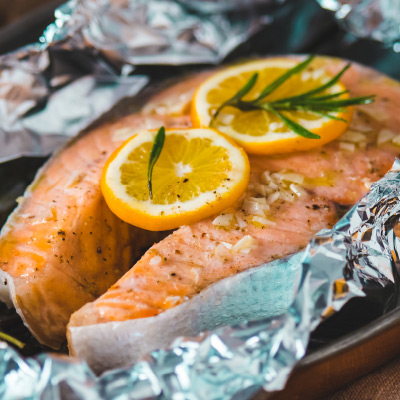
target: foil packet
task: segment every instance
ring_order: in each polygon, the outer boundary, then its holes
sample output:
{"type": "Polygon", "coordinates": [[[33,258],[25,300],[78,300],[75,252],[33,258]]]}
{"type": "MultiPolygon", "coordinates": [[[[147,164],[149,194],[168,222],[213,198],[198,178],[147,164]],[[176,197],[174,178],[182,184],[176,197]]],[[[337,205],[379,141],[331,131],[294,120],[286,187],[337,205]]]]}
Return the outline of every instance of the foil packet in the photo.
{"type": "Polygon", "coordinates": [[[400,0],[317,0],[322,7],[335,13],[335,16],[346,30],[351,32],[355,37],[362,38],[370,38],[382,42],[388,46],[392,46],[396,52],[400,52],[400,0]]]}
{"type": "Polygon", "coordinates": [[[99,377],[95,376],[85,363],[63,356],[43,354],[35,358],[24,359],[14,350],[4,343],[0,343],[0,394],[3,399],[37,398],[66,399],[143,399],[160,398],[183,399],[215,399],[248,398],[262,387],[269,392],[283,389],[290,373],[297,361],[304,356],[311,333],[323,319],[342,308],[353,297],[367,296],[368,291],[393,287],[398,280],[399,266],[399,239],[394,232],[400,218],[400,161],[396,160],[391,170],[379,181],[372,185],[370,192],[339,221],[333,228],[320,231],[311,241],[303,254],[295,256],[294,263],[299,262],[301,274],[295,285],[295,297],[287,312],[270,318],[217,329],[192,338],[178,338],[169,348],[154,351],[144,360],[129,368],[112,370],[99,377]]]}
{"type": "Polygon", "coordinates": [[[264,0],[215,2],[211,1],[199,2],[159,0],[70,0],[55,11],[56,20],[44,32],[38,43],[0,57],[0,163],[23,156],[46,156],[111,108],[123,98],[135,96],[150,80],[146,74],[135,72],[138,65],[160,65],[217,64],[230,52],[271,21],[270,10],[282,4],[283,0],[264,0]]]}

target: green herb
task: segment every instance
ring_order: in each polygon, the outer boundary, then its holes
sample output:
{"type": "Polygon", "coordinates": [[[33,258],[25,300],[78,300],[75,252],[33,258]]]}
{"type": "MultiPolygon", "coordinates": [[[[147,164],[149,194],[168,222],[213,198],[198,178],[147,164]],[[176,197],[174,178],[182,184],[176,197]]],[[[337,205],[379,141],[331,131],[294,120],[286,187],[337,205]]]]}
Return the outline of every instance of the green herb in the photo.
{"type": "Polygon", "coordinates": [[[335,93],[316,96],[327,90],[337,83],[346,70],[351,66],[348,63],[342,70],[326,83],[316,88],[301,94],[267,102],[265,99],[292,76],[301,72],[312,62],[314,56],[310,56],[305,60],[283,74],[271,83],[266,86],[254,100],[248,101],[243,100],[243,97],[249,93],[256,83],[258,78],[258,73],[254,73],[242,88],[232,97],[220,105],[215,112],[210,122],[210,127],[214,124],[222,109],[228,106],[234,107],[244,112],[256,110],[262,110],[273,114],[279,118],[287,127],[297,134],[306,138],[313,139],[320,139],[320,136],[311,132],[282,113],[286,111],[294,111],[309,112],[332,119],[347,122],[347,121],[332,114],[344,111],[346,107],[355,105],[368,104],[373,103],[375,95],[342,99],[339,97],[349,92],[343,91],[335,93]]]}
{"type": "Polygon", "coordinates": [[[5,333],[0,331],[0,339],[4,340],[12,344],[21,349],[25,346],[25,344],[17,339],[5,333]]]}
{"type": "Polygon", "coordinates": [[[164,144],[165,138],[165,131],[164,127],[161,127],[155,137],[151,151],[149,160],[147,176],[148,186],[149,191],[150,199],[153,199],[152,186],[152,175],[154,166],[156,163],[161,153],[164,144]]]}

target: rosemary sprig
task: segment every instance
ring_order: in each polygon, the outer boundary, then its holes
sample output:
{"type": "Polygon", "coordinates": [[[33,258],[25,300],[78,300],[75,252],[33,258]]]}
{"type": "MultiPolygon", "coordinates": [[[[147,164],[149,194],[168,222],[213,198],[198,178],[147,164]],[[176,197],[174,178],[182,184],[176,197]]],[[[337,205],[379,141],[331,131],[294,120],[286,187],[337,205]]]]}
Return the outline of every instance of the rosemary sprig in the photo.
{"type": "Polygon", "coordinates": [[[155,138],[153,144],[150,155],[147,174],[148,187],[149,191],[149,195],[151,200],[153,199],[152,186],[152,177],[153,169],[161,153],[164,144],[165,138],[165,130],[163,126],[162,126],[157,133],[155,138]]]}
{"type": "Polygon", "coordinates": [[[283,74],[274,81],[265,87],[255,101],[259,102],[270,94],[281,85],[291,77],[296,74],[302,71],[310,64],[314,57],[315,56],[309,56],[308,58],[283,74]]]}
{"type": "Polygon", "coordinates": [[[348,122],[344,119],[332,114],[333,113],[343,112],[345,108],[354,105],[369,104],[374,101],[375,95],[341,99],[339,97],[349,92],[347,90],[335,93],[327,94],[322,93],[335,85],[350,66],[350,64],[348,64],[326,83],[318,87],[301,94],[271,101],[266,101],[266,98],[285,82],[294,75],[299,73],[305,69],[313,60],[315,56],[310,56],[306,59],[287,71],[265,87],[255,99],[250,101],[243,100],[243,97],[249,93],[256,83],[258,78],[258,73],[254,73],[242,88],[232,97],[220,105],[213,115],[210,122],[212,127],[223,108],[229,106],[234,107],[244,112],[255,110],[261,110],[272,113],[276,116],[290,129],[297,134],[306,138],[313,139],[320,139],[320,136],[315,134],[291,119],[286,115],[281,112],[294,111],[310,112],[330,119],[348,122]]]}
{"type": "Polygon", "coordinates": [[[24,348],[25,344],[17,339],[5,333],[0,331],[0,339],[8,342],[12,344],[21,349],[24,348]]]}
{"type": "MultiPolygon", "coordinates": [[[[252,89],[258,78],[258,73],[254,73],[244,86],[232,97],[221,104],[214,114],[211,122],[216,119],[220,112],[223,108],[230,105],[235,106],[236,103],[240,102],[245,95],[252,89]]],[[[210,123],[211,127],[212,123],[210,123]]]]}

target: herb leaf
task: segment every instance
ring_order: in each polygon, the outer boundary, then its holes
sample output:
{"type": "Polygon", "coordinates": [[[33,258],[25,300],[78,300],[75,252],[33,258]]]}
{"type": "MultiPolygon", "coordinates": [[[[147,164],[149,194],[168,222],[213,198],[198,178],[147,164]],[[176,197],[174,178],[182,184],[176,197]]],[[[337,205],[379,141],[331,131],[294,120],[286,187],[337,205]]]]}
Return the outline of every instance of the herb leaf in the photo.
{"type": "Polygon", "coordinates": [[[153,144],[150,154],[147,175],[148,186],[150,199],[153,200],[152,185],[152,177],[153,169],[161,153],[164,144],[165,138],[165,128],[162,126],[157,133],[155,138],[153,144]]]}

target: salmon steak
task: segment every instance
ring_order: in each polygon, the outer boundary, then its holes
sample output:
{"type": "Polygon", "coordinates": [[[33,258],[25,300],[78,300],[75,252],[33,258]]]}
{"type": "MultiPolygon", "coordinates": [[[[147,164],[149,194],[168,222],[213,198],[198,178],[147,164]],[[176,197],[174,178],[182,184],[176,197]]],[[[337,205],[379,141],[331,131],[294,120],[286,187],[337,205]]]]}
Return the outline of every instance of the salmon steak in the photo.
{"type": "MultiPolygon", "coordinates": [[[[142,128],[190,127],[189,104],[193,93],[209,74],[199,74],[165,90],[149,100],[137,113],[97,127],[81,135],[52,157],[41,170],[2,230],[0,238],[0,298],[9,305],[13,305],[25,323],[39,341],[55,348],[62,345],[68,320],[67,336],[71,354],[85,359],[97,372],[135,362],[147,352],[167,344],[179,335],[191,335],[231,321],[217,316],[228,308],[236,310],[240,318],[247,318],[240,308],[240,296],[246,296],[246,278],[254,283],[261,294],[276,285],[283,284],[279,270],[264,274],[260,266],[303,250],[313,235],[322,229],[332,227],[344,213],[368,191],[370,186],[388,171],[399,152],[400,88],[398,83],[371,69],[353,63],[341,80],[353,96],[376,94],[376,101],[371,105],[356,106],[351,124],[345,133],[334,141],[316,149],[302,152],[264,156],[249,155],[251,174],[247,191],[237,202],[224,212],[188,226],[183,226],[171,233],[146,231],[127,225],[112,214],[103,200],[100,189],[100,176],[107,157],[125,140],[142,128]],[[236,300],[227,305],[225,300],[236,296],[236,300]]],[[[343,60],[320,57],[317,61],[334,75],[346,64],[343,60]]],[[[287,298],[282,298],[282,304],[290,305],[290,288],[295,283],[285,274],[287,298]]],[[[267,312],[271,315],[284,311],[281,307],[273,307],[267,312]]],[[[262,309],[255,315],[264,316],[262,309]]],[[[261,303],[265,309],[264,297],[261,303]]]]}
{"type": "MultiPolygon", "coordinates": [[[[388,171],[399,152],[397,139],[400,116],[396,111],[400,106],[400,87],[398,83],[370,69],[353,64],[341,80],[353,96],[377,95],[374,104],[356,106],[352,121],[346,132],[336,140],[314,150],[268,156],[250,155],[251,174],[249,186],[244,196],[230,208],[222,213],[188,226],[183,226],[150,248],[136,264],[104,294],[72,315],[68,328],[68,341],[72,354],[86,359],[93,368],[98,371],[136,361],[147,352],[170,343],[177,335],[192,335],[203,329],[209,329],[219,325],[210,317],[208,323],[197,322],[214,313],[226,314],[231,309],[241,312],[240,299],[225,309],[219,305],[228,291],[233,299],[236,291],[220,286],[234,275],[246,281],[249,269],[298,252],[305,248],[312,236],[323,228],[331,228],[348,209],[360,200],[372,184],[388,171]],[[266,210],[270,218],[264,219],[266,210]]],[[[320,57],[319,61],[334,75],[345,65],[343,60],[320,57]]],[[[272,309],[263,303],[270,313],[279,313],[282,309],[272,309]]],[[[242,299],[242,308],[249,305],[242,299]]],[[[240,290],[240,279],[235,283],[240,290]]],[[[265,281],[264,291],[269,289],[265,281]]],[[[190,91],[190,80],[186,86],[190,91]]]]}
{"type": "MultiPolygon", "coordinates": [[[[122,276],[148,247],[165,235],[159,232],[146,232],[121,221],[107,207],[100,190],[100,177],[106,160],[123,141],[136,130],[164,126],[186,127],[190,121],[186,115],[151,117],[137,113],[123,118],[116,122],[104,124],[75,138],[49,160],[38,172],[33,182],[26,191],[23,197],[18,199],[18,206],[9,217],[0,234],[0,300],[15,308],[25,324],[39,342],[57,350],[65,341],[65,330],[71,314],[88,302],[95,300],[122,276]]],[[[182,84],[175,86],[175,91],[167,90],[156,97],[161,103],[164,96],[169,99],[186,95],[188,90],[182,84]]],[[[201,77],[195,77],[194,82],[200,83],[201,77]]]]}

